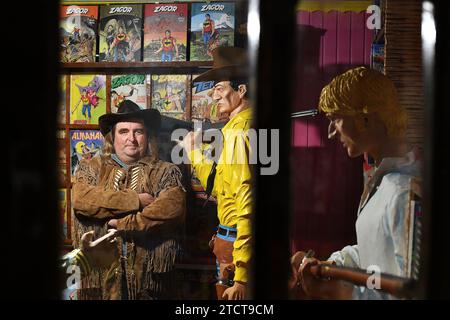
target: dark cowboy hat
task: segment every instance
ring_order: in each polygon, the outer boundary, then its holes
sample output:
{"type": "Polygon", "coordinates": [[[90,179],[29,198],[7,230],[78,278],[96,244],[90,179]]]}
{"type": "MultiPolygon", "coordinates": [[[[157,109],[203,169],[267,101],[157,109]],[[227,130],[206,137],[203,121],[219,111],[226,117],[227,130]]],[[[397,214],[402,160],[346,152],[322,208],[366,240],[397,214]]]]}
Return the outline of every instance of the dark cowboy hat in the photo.
{"type": "Polygon", "coordinates": [[[102,115],[99,119],[100,130],[103,136],[110,132],[112,128],[116,123],[139,119],[143,120],[145,125],[149,131],[155,134],[159,130],[161,123],[161,117],[159,111],[155,109],[147,109],[141,110],[139,106],[135,103],[129,100],[124,100],[119,106],[117,113],[110,113],[102,115]]]}
{"type": "Polygon", "coordinates": [[[248,59],[246,50],[236,47],[218,47],[212,51],[213,59],[213,68],[201,74],[196,79],[195,77],[194,82],[213,81],[217,82],[229,80],[235,78],[239,78],[248,76],[248,59]]]}

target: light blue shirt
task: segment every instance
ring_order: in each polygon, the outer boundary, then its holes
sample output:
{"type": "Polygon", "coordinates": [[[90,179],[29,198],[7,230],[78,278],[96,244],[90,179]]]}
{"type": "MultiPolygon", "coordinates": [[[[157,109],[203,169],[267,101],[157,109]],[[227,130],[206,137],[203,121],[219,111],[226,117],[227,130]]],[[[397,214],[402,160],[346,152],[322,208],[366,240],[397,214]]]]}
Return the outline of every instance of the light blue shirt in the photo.
{"type": "MultiPolygon", "coordinates": [[[[409,225],[411,180],[420,176],[419,162],[417,158],[417,151],[413,150],[403,158],[385,158],[376,169],[373,178],[369,180],[366,186],[369,191],[373,191],[372,196],[367,199],[362,199],[356,224],[357,245],[347,246],[341,250],[333,253],[328,260],[335,261],[337,265],[346,267],[366,269],[373,266],[377,267],[380,272],[405,277],[409,276],[409,261],[410,229],[409,225]],[[382,182],[377,184],[377,180],[382,182]]],[[[364,287],[355,287],[353,293],[353,299],[396,299],[392,295],[364,287]]]]}

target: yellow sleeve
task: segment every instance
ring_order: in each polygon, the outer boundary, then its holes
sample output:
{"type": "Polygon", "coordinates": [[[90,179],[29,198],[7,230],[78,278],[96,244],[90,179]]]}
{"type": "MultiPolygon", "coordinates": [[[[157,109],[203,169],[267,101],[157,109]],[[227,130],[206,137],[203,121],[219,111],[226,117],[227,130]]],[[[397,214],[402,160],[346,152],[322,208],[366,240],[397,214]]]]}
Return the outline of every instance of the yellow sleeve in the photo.
{"type": "Polygon", "coordinates": [[[202,149],[198,148],[193,150],[188,153],[188,157],[195,171],[197,176],[201,183],[202,187],[206,190],[207,182],[207,180],[213,164],[213,161],[207,158],[202,151],[202,149]]]}

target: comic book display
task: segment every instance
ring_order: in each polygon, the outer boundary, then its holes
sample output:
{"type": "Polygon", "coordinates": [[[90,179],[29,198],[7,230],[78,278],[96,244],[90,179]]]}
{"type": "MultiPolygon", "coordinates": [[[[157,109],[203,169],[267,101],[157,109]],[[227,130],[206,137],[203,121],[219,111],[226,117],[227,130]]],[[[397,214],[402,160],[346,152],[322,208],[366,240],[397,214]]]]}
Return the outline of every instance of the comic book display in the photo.
{"type": "Polygon", "coordinates": [[[142,5],[106,5],[100,6],[99,31],[99,61],[119,62],[132,62],[141,61],[141,44],[142,12],[142,5]]]}
{"type": "Polygon", "coordinates": [[[70,80],[70,124],[98,124],[98,118],[106,112],[106,76],[102,75],[71,75],[70,80]]]}
{"type": "Polygon", "coordinates": [[[372,68],[383,73],[384,73],[384,67],[385,61],[384,63],[385,57],[385,44],[379,44],[375,43],[373,44],[372,45],[372,68]]]}
{"type": "Polygon", "coordinates": [[[213,123],[219,122],[223,122],[228,120],[228,114],[220,113],[217,107],[217,105],[211,97],[214,81],[195,82],[195,78],[199,75],[193,75],[192,94],[191,120],[194,121],[210,122],[213,123]]]}
{"type": "Polygon", "coordinates": [[[147,99],[146,80],[146,76],[141,74],[125,74],[123,75],[115,75],[111,76],[111,89],[110,93],[111,99],[111,112],[116,113],[120,104],[125,100],[130,100],[134,102],[142,109],[147,109],[147,99]]]}
{"type": "MultiPolygon", "coordinates": [[[[68,5],[76,2],[66,2],[60,9],[61,56],[60,101],[58,106],[57,161],[56,167],[58,179],[58,209],[61,227],[60,238],[63,251],[69,252],[74,249],[71,239],[80,231],[79,226],[74,220],[74,193],[73,184],[81,160],[102,156],[104,138],[99,129],[99,117],[107,113],[119,113],[121,103],[127,100],[134,101],[141,109],[154,108],[161,112],[163,124],[157,138],[158,158],[164,161],[174,162],[172,153],[177,143],[171,139],[175,127],[189,128],[198,123],[205,125],[204,129],[222,126],[228,119],[228,115],[220,113],[212,95],[213,81],[199,82],[194,79],[201,73],[211,68],[212,56],[211,51],[220,46],[235,46],[236,11],[240,8],[233,2],[180,2],[169,0],[165,2],[148,1],[138,4],[129,4],[125,2],[86,2],[90,5],[68,5]]],[[[208,242],[218,226],[216,198],[208,197],[198,178],[189,165],[179,164],[183,185],[186,191],[186,218],[184,230],[183,258],[176,264],[178,293],[174,298],[187,299],[215,299],[216,261],[208,242]]],[[[86,298],[78,293],[76,286],[69,286],[63,293],[64,299],[76,300],[86,298]]]]}
{"type": "Polygon", "coordinates": [[[167,116],[182,120],[188,120],[189,116],[186,104],[186,100],[188,83],[188,75],[152,75],[151,78],[152,108],[159,110],[161,114],[167,116]]]}
{"type": "Polygon", "coordinates": [[[101,149],[104,142],[104,138],[99,130],[70,130],[70,159],[71,175],[73,176],[75,172],[79,162],[83,159],[89,159],[101,153],[101,149]]]}
{"type": "Polygon", "coordinates": [[[186,61],[187,33],[187,20],[188,8],[187,4],[179,3],[174,4],[149,4],[145,5],[144,22],[144,61],[160,61],[164,62],[177,61],[186,61]]]}
{"type": "Polygon", "coordinates": [[[234,3],[218,3],[193,3],[191,9],[191,22],[190,45],[190,61],[207,61],[212,60],[212,50],[218,47],[230,46],[234,46],[235,16],[235,7],[234,3]]]}
{"type": "Polygon", "coordinates": [[[60,59],[62,63],[77,62],[95,62],[97,32],[98,8],[97,6],[75,6],[61,6],[60,13],[60,59]]]}

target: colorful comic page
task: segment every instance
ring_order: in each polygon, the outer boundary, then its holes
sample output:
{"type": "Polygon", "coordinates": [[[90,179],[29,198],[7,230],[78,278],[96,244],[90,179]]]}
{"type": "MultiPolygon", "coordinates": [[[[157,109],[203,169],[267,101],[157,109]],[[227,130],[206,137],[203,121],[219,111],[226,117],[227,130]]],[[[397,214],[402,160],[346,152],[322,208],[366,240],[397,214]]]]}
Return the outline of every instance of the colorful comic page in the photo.
{"type": "Polygon", "coordinates": [[[70,124],[98,124],[98,118],[102,115],[106,113],[106,75],[71,75],[70,80],[70,124]]]}
{"type": "Polygon", "coordinates": [[[187,33],[187,17],[188,9],[187,4],[180,3],[171,4],[149,4],[145,5],[144,22],[144,61],[161,61],[165,62],[176,61],[186,61],[187,33]]]}
{"type": "Polygon", "coordinates": [[[188,75],[152,75],[151,78],[152,108],[159,110],[162,115],[182,120],[186,120],[189,118],[187,112],[186,104],[187,88],[188,75]]]}
{"type": "Polygon", "coordinates": [[[212,89],[214,85],[214,81],[210,81],[196,82],[195,79],[199,75],[193,75],[192,95],[191,120],[193,121],[212,122],[210,123],[222,122],[226,122],[229,117],[227,113],[221,113],[218,109],[217,105],[212,98],[212,89]]]}
{"type": "Polygon", "coordinates": [[[374,44],[376,43],[372,44],[372,68],[383,73],[384,73],[385,55],[385,45],[383,44],[374,44]]]}
{"type": "Polygon", "coordinates": [[[141,61],[142,25],[142,5],[135,5],[127,4],[125,5],[104,5],[100,6],[99,30],[99,61],[120,62],[132,62],[141,61]]]}
{"type": "Polygon", "coordinates": [[[61,6],[60,13],[60,59],[62,63],[79,62],[94,62],[96,54],[98,7],[96,6],[74,6],[61,6]]]}
{"type": "Polygon", "coordinates": [[[99,130],[70,130],[70,147],[71,175],[73,176],[79,163],[83,159],[90,159],[101,154],[101,150],[103,146],[104,142],[104,138],[99,130]]]}
{"type": "Polygon", "coordinates": [[[116,113],[120,105],[123,101],[128,100],[135,102],[141,109],[147,109],[147,98],[146,79],[146,75],[138,74],[127,74],[125,75],[113,75],[111,78],[111,90],[110,94],[111,98],[111,112],[116,113]]]}
{"type": "Polygon", "coordinates": [[[191,9],[190,53],[190,61],[207,61],[212,60],[212,50],[218,47],[234,46],[235,18],[235,7],[234,3],[225,2],[223,3],[216,2],[212,3],[193,3],[191,9]]]}

